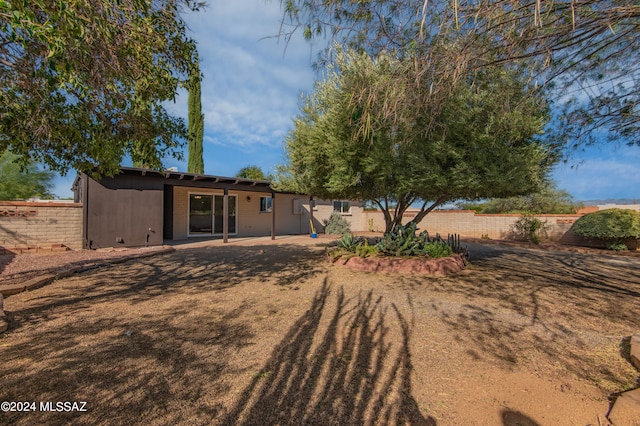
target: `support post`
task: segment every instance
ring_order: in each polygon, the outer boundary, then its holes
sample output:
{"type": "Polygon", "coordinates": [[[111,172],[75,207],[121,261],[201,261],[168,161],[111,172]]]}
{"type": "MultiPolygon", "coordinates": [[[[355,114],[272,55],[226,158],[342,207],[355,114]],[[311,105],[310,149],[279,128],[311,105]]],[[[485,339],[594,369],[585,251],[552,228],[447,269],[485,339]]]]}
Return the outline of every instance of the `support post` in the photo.
{"type": "Polygon", "coordinates": [[[275,240],[276,230],[275,232],[276,220],[276,200],[275,195],[276,195],[274,191],[273,190],[271,194],[272,200],[272,206],[271,204],[272,212],[272,217],[271,236],[271,240],[275,240]]]}
{"type": "Polygon", "coordinates": [[[224,188],[223,205],[223,242],[225,243],[229,242],[228,241],[229,211],[228,198],[228,189],[224,188]]]}
{"type": "Polygon", "coordinates": [[[311,235],[313,232],[313,225],[312,227],[314,216],[313,212],[314,208],[314,201],[313,196],[310,196],[309,201],[310,222],[309,234],[311,235]]]}

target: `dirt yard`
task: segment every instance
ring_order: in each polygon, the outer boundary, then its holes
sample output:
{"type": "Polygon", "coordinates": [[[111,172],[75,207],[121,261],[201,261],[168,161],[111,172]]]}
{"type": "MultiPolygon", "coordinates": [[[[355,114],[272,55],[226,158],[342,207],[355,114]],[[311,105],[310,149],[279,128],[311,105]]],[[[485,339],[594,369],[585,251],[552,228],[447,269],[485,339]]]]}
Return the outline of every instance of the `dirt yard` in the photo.
{"type": "Polygon", "coordinates": [[[628,362],[628,336],[640,332],[640,259],[487,245],[470,245],[471,265],[461,273],[447,277],[377,274],[353,271],[324,261],[322,240],[301,245],[292,239],[273,244],[215,244],[95,269],[4,300],[12,329],[0,336],[1,381],[0,401],[34,401],[37,412],[0,412],[0,424],[101,424],[348,425],[371,424],[453,425],[605,425],[610,395],[639,386],[638,373],[628,362]],[[83,412],[41,411],[40,402],[86,402],[83,412]]]}

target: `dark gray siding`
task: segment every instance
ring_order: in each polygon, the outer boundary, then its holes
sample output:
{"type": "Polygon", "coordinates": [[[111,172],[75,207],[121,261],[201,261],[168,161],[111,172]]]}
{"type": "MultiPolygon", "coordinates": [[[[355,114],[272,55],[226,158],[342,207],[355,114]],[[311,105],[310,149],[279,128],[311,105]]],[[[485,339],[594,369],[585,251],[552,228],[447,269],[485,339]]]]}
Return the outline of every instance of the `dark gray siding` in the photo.
{"type": "Polygon", "coordinates": [[[132,247],[150,245],[161,245],[163,241],[163,178],[154,178],[132,175],[119,175],[113,178],[105,178],[98,182],[85,176],[88,181],[88,186],[84,201],[86,208],[86,222],[85,247],[94,249],[104,247],[132,247]]]}

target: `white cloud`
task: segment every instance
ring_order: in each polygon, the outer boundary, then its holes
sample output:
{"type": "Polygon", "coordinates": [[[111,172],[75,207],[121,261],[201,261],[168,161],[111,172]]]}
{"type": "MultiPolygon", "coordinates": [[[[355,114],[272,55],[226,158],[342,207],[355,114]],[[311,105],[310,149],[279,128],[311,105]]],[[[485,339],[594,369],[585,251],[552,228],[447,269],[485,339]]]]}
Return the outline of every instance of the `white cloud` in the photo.
{"type": "MultiPolygon", "coordinates": [[[[202,101],[205,118],[205,142],[223,146],[236,146],[246,148],[253,145],[267,146],[280,151],[283,139],[291,126],[293,116],[298,113],[299,92],[312,90],[315,74],[311,67],[312,60],[308,44],[301,39],[292,41],[285,51],[285,42],[269,37],[278,33],[281,15],[279,1],[261,2],[242,0],[231,2],[214,2],[203,12],[190,14],[185,17],[194,38],[198,43],[201,70],[204,76],[202,87],[202,101]]],[[[168,109],[173,113],[186,118],[186,94],[182,94],[175,105],[167,105],[168,109]]]]}
{"type": "Polygon", "coordinates": [[[559,187],[566,190],[579,200],[615,198],[627,198],[640,197],[640,147],[617,146],[603,142],[598,146],[586,148],[583,152],[575,153],[568,163],[557,166],[553,174],[554,179],[558,182],[559,187]]]}

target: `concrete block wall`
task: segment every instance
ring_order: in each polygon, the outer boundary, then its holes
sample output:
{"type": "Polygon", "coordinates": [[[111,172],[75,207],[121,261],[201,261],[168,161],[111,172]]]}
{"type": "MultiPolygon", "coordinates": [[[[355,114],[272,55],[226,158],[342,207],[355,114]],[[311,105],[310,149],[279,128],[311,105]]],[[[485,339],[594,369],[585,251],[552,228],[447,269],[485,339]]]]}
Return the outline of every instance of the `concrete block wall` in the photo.
{"type": "MultiPolygon", "coordinates": [[[[421,230],[428,230],[431,235],[438,233],[444,236],[448,234],[459,234],[464,237],[499,239],[508,239],[512,237],[512,227],[522,215],[510,214],[499,215],[495,214],[477,214],[473,211],[459,210],[437,210],[428,214],[418,225],[421,230]]],[[[547,240],[564,242],[571,244],[575,238],[575,234],[568,232],[574,222],[581,215],[536,215],[540,219],[548,224],[547,240]]],[[[383,212],[375,211],[365,211],[363,223],[368,224],[372,221],[374,231],[384,231],[385,226],[383,212]]],[[[403,223],[407,223],[415,217],[418,212],[412,211],[406,211],[403,217],[403,223]]],[[[369,226],[363,226],[361,231],[367,231],[369,226]]]]}
{"type": "Polygon", "coordinates": [[[83,212],[82,203],[34,202],[22,202],[0,201],[0,248],[11,250],[17,248],[39,247],[44,248],[61,245],[74,250],[80,250],[82,246],[83,212]]]}

